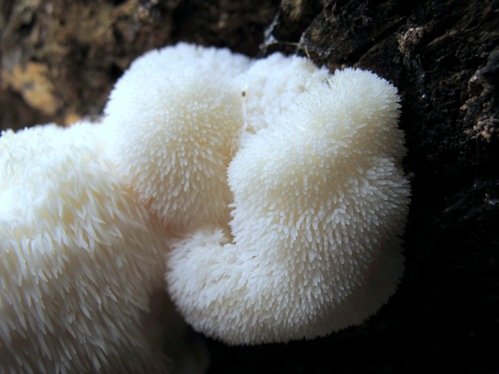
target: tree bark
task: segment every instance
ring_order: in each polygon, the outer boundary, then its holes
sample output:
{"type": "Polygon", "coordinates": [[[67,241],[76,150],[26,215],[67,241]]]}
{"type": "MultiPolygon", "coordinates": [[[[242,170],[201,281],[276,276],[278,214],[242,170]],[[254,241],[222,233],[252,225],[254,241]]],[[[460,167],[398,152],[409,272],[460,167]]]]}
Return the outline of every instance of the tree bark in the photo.
{"type": "Polygon", "coordinates": [[[408,154],[403,164],[412,182],[412,204],[405,237],[406,272],[397,293],[378,314],[362,324],[314,341],[246,347],[231,347],[206,339],[211,355],[210,373],[248,373],[405,372],[434,370],[485,373],[499,371],[499,168],[497,85],[499,81],[499,0],[422,0],[409,2],[400,0],[281,0],[250,1],[222,0],[211,2],[200,0],[141,0],[94,2],[90,1],[4,0],[0,6],[0,51],[1,55],[0,126],[16,128],[49,121],[66,124],[84,116],[99,115],[113,84],[134,58],[147,50],[181,41],[226,47],[253,56],[263,56],[275,51],[305,55],[332,70],[347,66],[369,69],[391,81],[398,87],[402,98],[402,117],[399,126],[405,131],[408,154]]]}

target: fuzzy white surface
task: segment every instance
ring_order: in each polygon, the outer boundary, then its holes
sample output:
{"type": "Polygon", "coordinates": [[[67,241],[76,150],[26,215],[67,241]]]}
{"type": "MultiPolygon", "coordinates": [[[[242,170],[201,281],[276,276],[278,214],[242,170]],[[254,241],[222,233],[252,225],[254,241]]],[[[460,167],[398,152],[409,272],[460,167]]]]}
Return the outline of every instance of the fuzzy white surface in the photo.
{"type": "Polygon", "coordinates": [[[35,127],[18,133],[6,132],[0,139],[0,180],[3,188],[0,194],[0,371],[7,373],[64,373],[87,372],[120,373],[165,372],[167,360],[161,350],[161,327],[150,307],[152,292],[162,287],[167,245],[160,227],[132,197],[131,193],[115,174],[113,165],[103,156],[105,145],[100,141],[99,127],[82,123],[65,130],[52,125],[35,127]]]}
{"type": "Polygon", "coordinates": [[[204,48],[183,44],[162,50],[150,52],[136,61],[118,82],[105,109],[107,115],[104,122],[114,134],[111,150],[119,172],[138,194],[140,201],[159,217],[173,235],[185,234],[205,225],[221,226],[226,225],[229,219],[229,203],[233,199],[226,181],[227,167],[237,148],[242,125],[241,93],[233,79],[248,67],[249,59],[223,49],[204,48]]]}
{"type": "MultiPolygon", "coordinates": [[[[287,73],[290,81],[294,75],[300,82],[310,76],[310,85],[292,101],[279,95],[281,91],[274,86],[275,97],[260,101],[260,105],[279,105],[279,112],[261,110],[255,116],[268,117],[270,124],[250,135],[232,161],[228,170],[228,182],[234,196],[231,226],[233,239],[229,238],[220,230],[201,230],[176,244],[169,258],[167,278],[169,292],[187,321],[197,330],[232,344],[250,344],[316,337],[359,323],[377,311],[395,291],[403,270],[401,239],[408,209],[409,186],[399,164],[405,152],[402,132],[397,129],[399,106],[396,88],[370,72],[349,69],[328,77],[293,58],[281,58],[281,64],[296,69],[296,74],[287,73]]],[[[291,82],[278,78],[267,86],[278,85],[284,92],[291,82]]]]}
{"type": "Polygon", "coordinates": [[[38,127],[15,134],[7,131],[0,140],[0,365],[8,372],[161,372],[168,365],[155,340],[161,331],[152,306],[157,288],[164,287],[165,276],[170,295],[181,314],[196,330],[231,344],[251,344],[313,338],[362,322],[379,309],[395,291],[403,271],[401,240],[409,203],[409,186],[400,164],[405,153],[402,130],[398,130],[399,100],[395,87],[370,72],[348,69],[331,74],[302,58],[275,54],[257,61],[223,50],[181,44],[148,53],[136,60],[116,85],[107,104],[101,126],[82,123],[65,130],[50,126],[38,127]],[[173,239],[173,250],[166,254],[173,239]]]}

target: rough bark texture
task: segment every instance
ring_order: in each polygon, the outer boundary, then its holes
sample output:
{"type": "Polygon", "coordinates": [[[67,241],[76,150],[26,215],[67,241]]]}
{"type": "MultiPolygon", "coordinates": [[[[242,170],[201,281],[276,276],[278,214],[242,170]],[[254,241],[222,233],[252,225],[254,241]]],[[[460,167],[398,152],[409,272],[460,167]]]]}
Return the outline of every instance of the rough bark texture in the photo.
{"type": "Polygon", "coordinates": [[[404,165],[412,181],[413,197],[405,239],[406,271],[398,292],[379,313],[363,324],[317,340],[250,347],[229,347],[207,339],[211,355],[211,373],[310,373],[452,371],[482,373],[499,372],[499,163],[497,85],[499,81],[499,2],[495,0],[424,0],[408,2],[401,0],[303,0],[263,1],[239,0],[95,1],[3,0],[0,5],[0,51],[1,55],[0,128],[18,127],[50,121],[67,124],[82,116],[99,114],[113,83],[136,56],[147,50],[182,40],[208,45],[225,46],[252,56],[261,56],[274,51],[303,54],[333,70],[343,66],[356,66],[371,70],[390,80],[399,88],[404,103],[400,126],[405,130],[408,153],[404,165]]]}

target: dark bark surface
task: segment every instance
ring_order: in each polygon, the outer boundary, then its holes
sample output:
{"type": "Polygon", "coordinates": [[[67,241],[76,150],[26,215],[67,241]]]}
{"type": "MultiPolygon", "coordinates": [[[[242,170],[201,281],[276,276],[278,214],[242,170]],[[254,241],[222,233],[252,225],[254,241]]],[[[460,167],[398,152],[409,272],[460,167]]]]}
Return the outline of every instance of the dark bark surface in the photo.
{"type": "Polygon", "coordinates": [[[211,355],[210,373],[310,373],[452,371],[482,373],[499,372],[499,163],[497,85],[499,81],[499,0],[423,0],[410,2],[399,0],[340,0],[334,1],[268,0],[257,2],[245,0],[90,1],[3,0],[0,6],[0,51],[1,55],[0,126],[4,128],[54,121],[63,124],[82,116],[99,114],[113,83],[134,58],[149,49],[181,41],[227,47],[252,56],[262,56],[275,51],[303,54],[333,70],[345,66],[355,66],[371,70],[393,82],[400,89],[403,111],[400,126],[405,130],[408,153],[403,165],[412,182],[412,204],[405,237],[406,272],[398,291],[380,311],[362,325],[317,340],[249,347],[231,347],[206,339],[211,355]]]}

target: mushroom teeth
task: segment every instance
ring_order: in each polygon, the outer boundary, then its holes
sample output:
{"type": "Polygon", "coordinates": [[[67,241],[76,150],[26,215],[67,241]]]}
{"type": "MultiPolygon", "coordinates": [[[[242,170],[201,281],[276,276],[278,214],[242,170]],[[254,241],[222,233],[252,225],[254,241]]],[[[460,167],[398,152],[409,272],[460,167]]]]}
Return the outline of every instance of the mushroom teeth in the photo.
{"type": "Polygon", "coordinates": [[[309,88],[295,105],[282,115],[279,122],[250,136],[236,154],[228,168],[228,182],[234,197],[231,226],[233,238],[228,238],[222,230],[199,230],[189,237],[175,244],[168,261],[167,281],[170,295],[187,321],[198,331],[232,344],[254,344],[317,337],[361,322],[378,310],[395,291],[404,269],[400,237],[403,233],[409,200],[409,186],[399,164],[405,153],[402,131],[397,128],[399,113],[399,100],[395,87],[370,72],[347,69],[309,88]]]}
{"type": "Polygon", "coordinates": [[[162,328],[150,311],[150,300],[155,289],[161,285],[165,269],[164,252],[167,244],[159,224],[149,218],[144,208],[136,204],[135,200],[113,171],[114,167],[104,155],[105,145],[100,127],[80,122],[65,130],[54,125],[40,126],[16,132],[6,131],[0,140],[0,213],[0,373],[70,373],[83,372],[128,373],[135,372],[162,373],[167,369],[167,357],[156,348],[156,332],[162,328]],[[145,326],[151,327],[153,332],[146,330],[145,326]]]}
{"type": "Polygon", "coordinates": [[[207,222],[212,222],[213,226],[226,225],[230,218],[229,204],[232,198],[226,179],[226,170],[238,144],[238,138],[242,125],[241,93],[231,79],[244,70],[248,64],[248,59],[224,49],[203,48],[185,44],[150,52],[137,60],[118,82],[105,109],[107,115],[104,123],[112,137],[110,153],[120,175],[137,194],[140,202],[152,213],[157,216],[172,234],[179,235],[195,230],[207,222]]]}

